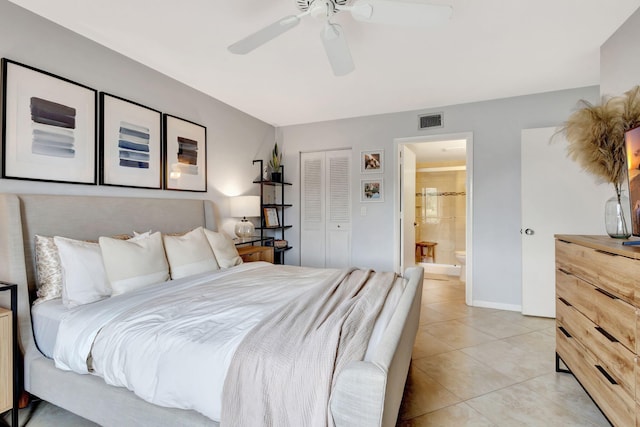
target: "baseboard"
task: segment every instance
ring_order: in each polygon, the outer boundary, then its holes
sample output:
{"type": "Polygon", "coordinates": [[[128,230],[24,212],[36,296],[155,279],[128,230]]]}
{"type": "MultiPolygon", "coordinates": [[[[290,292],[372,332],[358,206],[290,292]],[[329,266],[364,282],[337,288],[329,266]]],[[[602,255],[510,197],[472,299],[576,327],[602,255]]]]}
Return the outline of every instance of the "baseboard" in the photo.
{"type": "Polygon", "coordinates": [[[522,305],[506,304],[486,301],[474,300],[473,302],[473,306],[476,307],[496,309],[509,311],[522,312],[522,305]]]}

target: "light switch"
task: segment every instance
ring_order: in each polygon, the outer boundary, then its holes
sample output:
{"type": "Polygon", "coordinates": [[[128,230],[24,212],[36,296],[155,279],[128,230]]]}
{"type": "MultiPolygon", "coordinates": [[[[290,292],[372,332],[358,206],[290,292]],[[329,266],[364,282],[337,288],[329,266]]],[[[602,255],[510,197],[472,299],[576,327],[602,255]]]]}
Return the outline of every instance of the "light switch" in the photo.
{"type": "Polygon", "coordinates": [[[362,206],[361,209],[361,216],[366,216],[367,214],[367,210],[366,206],[362,206]]]}

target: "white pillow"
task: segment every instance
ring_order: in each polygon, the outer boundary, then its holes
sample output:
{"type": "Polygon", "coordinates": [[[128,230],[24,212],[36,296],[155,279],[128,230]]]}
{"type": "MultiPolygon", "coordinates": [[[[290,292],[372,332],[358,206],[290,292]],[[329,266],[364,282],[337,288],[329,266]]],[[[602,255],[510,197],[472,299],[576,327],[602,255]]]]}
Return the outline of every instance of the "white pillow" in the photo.
{"type": "Polygon", "coordinates": [[[53,239],[58,250],[62,273],[62,302],[67,307],[73,307],[94,302],[110,296],[111,290],[103,264],[101,250],[98,244],[55,236],[53,239]]]}
{"type": "Polygon", "coordinates": [[[236,247],[233,241],[223,234],[206,229],[203,230],[212,249],[218,264],[222,268],[227,268],[242,264],[242,259],[239,255],[236,247]]]}
{"type": "Polygon", "coordinates": [[[201,226],[191,231],[180,236],[163,235],[163,239],[166,255],[169,263],[171,278],[176,279],[196,274],[218,270],[219,266],[201,226]]]}
{"type": "Polygon", "coordinates": [[[99,243],[102,250],[104,266],[114,295],[119,295],[148,285],[165,281],[169,279],[169,268],[167,263],[160,233],[156,232],[146,237],[138,236],[125,241],[100,236],[99,243]]]}

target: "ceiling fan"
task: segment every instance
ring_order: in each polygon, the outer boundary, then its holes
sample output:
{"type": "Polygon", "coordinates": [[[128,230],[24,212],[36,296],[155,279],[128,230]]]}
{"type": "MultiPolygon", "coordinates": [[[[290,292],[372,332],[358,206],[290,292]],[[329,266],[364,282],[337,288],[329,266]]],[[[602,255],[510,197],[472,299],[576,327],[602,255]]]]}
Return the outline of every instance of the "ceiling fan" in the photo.
{"type": "Polygon", "coordinates": [[[445,22],[450,18],[452,11],[451,6],[429,4],[416,0],[296,0],[297,7],[301,13],[284,17],[229,46],[228,50],[235,54],[246,54],[298,25],[303,17],[310,15],[315,18],[325,20],[325,24],[320,34],[325,50],[333,71],[336,76],[346,75],[355,69],[347,41],[341,26],[330,21],[337,14],[343,12],[350,12],[353,18],[358,21],[379,24],[387,24],[418,27],[430,27],[445,22]]]}

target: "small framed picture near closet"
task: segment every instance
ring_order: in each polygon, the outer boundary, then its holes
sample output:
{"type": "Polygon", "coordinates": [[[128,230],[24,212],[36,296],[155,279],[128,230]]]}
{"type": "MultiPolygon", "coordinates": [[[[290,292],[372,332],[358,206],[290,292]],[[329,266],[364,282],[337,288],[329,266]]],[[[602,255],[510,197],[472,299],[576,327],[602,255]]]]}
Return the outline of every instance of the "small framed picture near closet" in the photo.
{"type": "Polygon", "coordinates": [[[384,201],[384,185],[382,177],[377,179],[365,179],[361,180],[361,186],[360,190],[361,196],[361,202],[380,202],[384,201]]]}
{"type": "Polygon", "coordinates": [[[384,150],[370,150],[368,151],[361,151],[360,160],[360,165],[361,173],[365,174],[368,173],[384,173],[384,150]]]}

